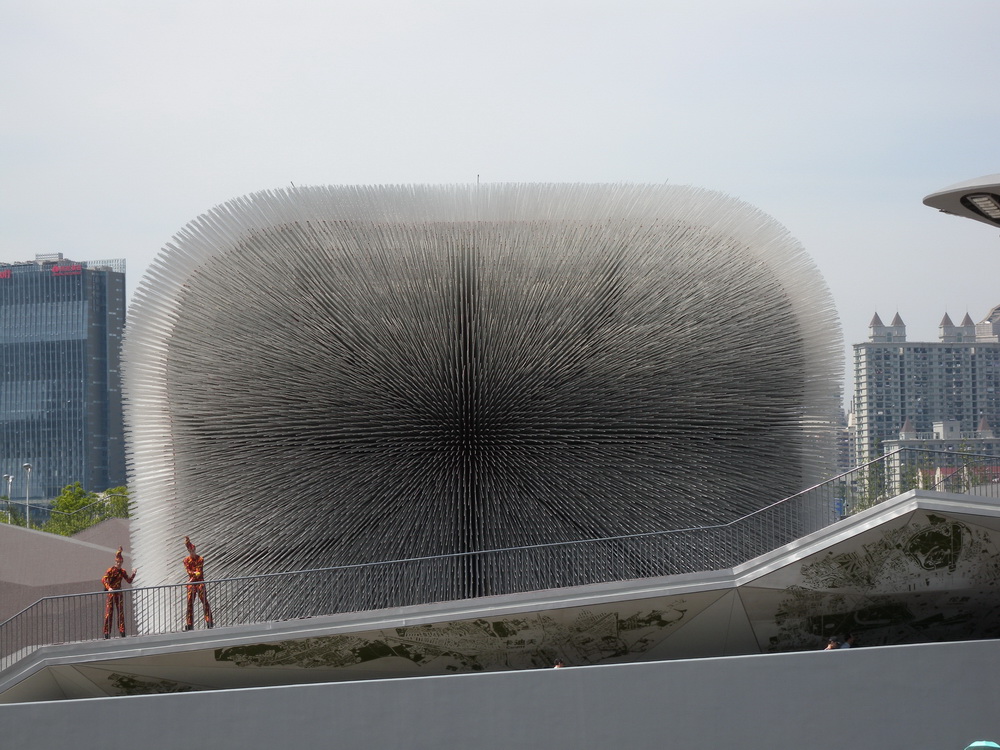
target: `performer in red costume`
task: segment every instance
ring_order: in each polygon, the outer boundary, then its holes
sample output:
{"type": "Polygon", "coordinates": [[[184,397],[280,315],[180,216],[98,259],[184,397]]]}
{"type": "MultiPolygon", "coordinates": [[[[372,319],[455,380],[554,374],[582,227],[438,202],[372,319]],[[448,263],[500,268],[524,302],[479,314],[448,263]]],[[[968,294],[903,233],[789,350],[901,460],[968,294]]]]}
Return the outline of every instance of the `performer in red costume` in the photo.
{"type": "Polygon", "coordinates": [[[109,638],[115,611],[117,608],[119,636],[126,637],[123,607],[122,581],[132,583],[137,569],[133,569],[130,576],[122,567],[123,557],[123,549],[120,545],[116,553],[114,566],[108,568],[102,579],[102,585],[107,592],[106,599],[106,604],[103,628],[103,635],[105,639],[109,638]]]}
{"type": "Polygon", "coordinates": [[[196,547],[186,535],[185,544],[190,554],[182,561],[187,573],[189,582],[187,586],[186,601],[186,619],[185,630],[193,630],[193,613],[195,596],[201,601],[203,608],[205,621],[208,628],[212,628],[214,624],[209,603],[205,591],[203,565],[204,567],[204,558],[196,554],[196,547]]]}

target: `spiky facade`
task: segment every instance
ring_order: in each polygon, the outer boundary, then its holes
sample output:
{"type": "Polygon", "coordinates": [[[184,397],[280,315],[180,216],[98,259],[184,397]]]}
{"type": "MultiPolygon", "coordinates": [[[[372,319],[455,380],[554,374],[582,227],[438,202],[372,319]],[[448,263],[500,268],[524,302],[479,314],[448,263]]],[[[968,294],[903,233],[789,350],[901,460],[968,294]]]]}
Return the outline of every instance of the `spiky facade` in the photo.
{"type": "MultiPolygon", "coordinates": [[[[217,207],[185,227],[159,255],[135,295],[124,346],[131,485],[137,505],[133,548],[143,585],[182,580],[183,535],[190,534],[206,557],[209,578],[627,535],[725,522],[804,488],[830,467],[830,416],[838,399],[839,329],[829,292],[807,255],[779,224],[743,202],[703,190],[662,186],[566,185],[488,185],[484,186],[296,188],[259,193],[217,207]]],[[[521,570],[512,556],[498,565],[462,567],[459,596],[565,582],[558,570],[521,570]]],[[[441,598],[439,573],[392,578],[384,603],[441,598]]],[[[582,547],[545,567],[587,569],[574,583],[615,576],[582,547]]]]}

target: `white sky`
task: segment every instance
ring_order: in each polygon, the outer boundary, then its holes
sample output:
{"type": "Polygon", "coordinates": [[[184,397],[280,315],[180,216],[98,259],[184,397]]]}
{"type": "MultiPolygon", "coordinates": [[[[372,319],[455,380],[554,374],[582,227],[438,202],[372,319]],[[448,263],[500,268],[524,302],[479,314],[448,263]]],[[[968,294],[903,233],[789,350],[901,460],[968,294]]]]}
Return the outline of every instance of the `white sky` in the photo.
{"type": "Polygon", "coordinates": [[[752,203],[782,222],[815,259],[837,302],[847,344],[865,340],[872,313],[903,315],[910,340],[933,340],[945,311],[958,323],[967,310],[977,322],[1000,300],[1000,231],[923,207],[921,198],[955,182],[1000,171],[998,69],[1000,55],[1000,4],[994,0],[493,0],[240,0],[109,0],[0,0],[0,261],[29,260],[38,252],[60,252],[76,260],[127,257],[131,292],[160,248],[189,221],[219,203],[250,192],[289,185],[374,183],[547,182],[671,182],[719,190],[752,203]]]}

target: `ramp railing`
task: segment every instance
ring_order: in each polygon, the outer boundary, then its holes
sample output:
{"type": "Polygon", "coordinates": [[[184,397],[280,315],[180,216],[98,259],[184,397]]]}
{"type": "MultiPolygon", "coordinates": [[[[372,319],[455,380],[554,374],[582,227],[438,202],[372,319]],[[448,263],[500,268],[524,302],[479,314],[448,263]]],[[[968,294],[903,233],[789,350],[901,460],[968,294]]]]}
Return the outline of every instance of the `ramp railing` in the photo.
{"type": "MultiPolygon", "coordinates": [[[[205,581],[204,591],[218,627],[298,619],[354,611],[363,611],[589,584],[731,568],[913,488],[1000,499],[1000,458],[971,454],[902,449],[732,521],[716,525],[614,537],[386,561],[205,581]]],[[[102,639],[107,592],[45,597],[0,625],[0,673],[42,646],[102,639]]],[[[180,632],[187,627],[187,598],[192,598],[194,628],[207,627],[197,592],[184,583],[124,590],[120,593],[127,636],[180,632]]],[[[107,630],[110,638],[120,637],[116,615],[107,630]]]]}

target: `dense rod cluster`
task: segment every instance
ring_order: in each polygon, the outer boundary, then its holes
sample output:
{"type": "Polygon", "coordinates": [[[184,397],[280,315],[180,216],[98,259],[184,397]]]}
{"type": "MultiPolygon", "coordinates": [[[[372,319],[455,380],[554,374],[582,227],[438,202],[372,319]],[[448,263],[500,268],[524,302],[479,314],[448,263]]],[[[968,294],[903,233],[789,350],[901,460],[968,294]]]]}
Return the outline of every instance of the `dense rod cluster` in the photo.
{"type": "MultiPolygon", "coordinates": [[[[131,482],[137,504],[134,550],[143,585],[180,580],[181,537],[191,533],[206,553],[210,578],[615,536],[725,522],[802,489],[830,468],[830,418],[838,399],[839,334],[831,299],[813,264],[781,226],[748,205],[707,191],[663,186],[500,185],[496,186],[298,188],[260,193],[219,206],[191,223],[162,251],[135,295],[125,347],[131,482]]],[[[463,594],[501,592],[491,568],[472,561],[461,568],[463,594]]],[[[435,585],[417,575],[388,585],[409,587],[411,600],[436,598],[435,585]]],[[[512,571],[500,564],[504,576],[523,574],[541,588],[561,579],[544,571],[512,571]]]]}

